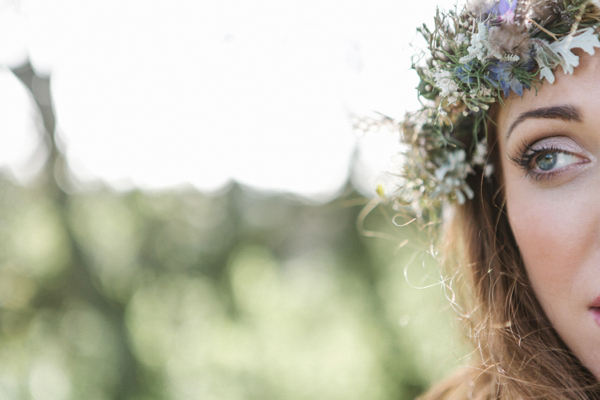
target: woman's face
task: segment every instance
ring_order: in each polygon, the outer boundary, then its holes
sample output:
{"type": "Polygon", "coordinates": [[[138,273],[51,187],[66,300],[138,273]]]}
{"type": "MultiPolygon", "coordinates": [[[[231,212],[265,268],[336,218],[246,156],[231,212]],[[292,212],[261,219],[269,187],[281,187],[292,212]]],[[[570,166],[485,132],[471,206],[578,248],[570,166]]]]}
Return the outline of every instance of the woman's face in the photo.
{"type": "Polygon", "coordinates": [[[508,217],[535,293],[549,319],[565,343],[594,375],[600,380],[600,51],[594,56],[580,55],[580,64],[572,75],[564,75],[559,67],[555,73],[555,84],[544,83],[536,95],[534,90],[529,91],[521,98],[514,96],[508,99],[498,114],[498,132],[507,203],[508,217]]]}

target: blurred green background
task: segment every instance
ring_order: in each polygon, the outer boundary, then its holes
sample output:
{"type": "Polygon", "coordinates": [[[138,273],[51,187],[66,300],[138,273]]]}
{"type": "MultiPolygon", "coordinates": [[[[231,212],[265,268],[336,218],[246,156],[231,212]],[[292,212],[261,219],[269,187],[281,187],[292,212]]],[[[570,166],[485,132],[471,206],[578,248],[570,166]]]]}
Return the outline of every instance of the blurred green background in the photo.
{"type": "Polygon", "coordinates": [[[0,180],[0,399],[89,400],[122,399],[224,400],[247,399],[355,399],[366,400],[411,399],[456,367],[465,352],[441,285],[439,268],[427,251],[427,239],[413,226],[396,227],[381,207],[371,212],[361,227],[386,239],[360,232],[356,222],[368,201],[349,188],[329,204],[310,204],[295,197],[265,193],[236,185],[211,196],[192,190],[114,192],[104,187],[80,189],[70,180],[69,169],[54,137],[55,121],[48,77],[38,76],[28,64],[12,70],[34,97],[44,120],[39,129],[50,152],[41,176],[29,186],[20,185],[6,174],[0,180]],[[409,245],[398,246],[409,238],[409,245]]]}

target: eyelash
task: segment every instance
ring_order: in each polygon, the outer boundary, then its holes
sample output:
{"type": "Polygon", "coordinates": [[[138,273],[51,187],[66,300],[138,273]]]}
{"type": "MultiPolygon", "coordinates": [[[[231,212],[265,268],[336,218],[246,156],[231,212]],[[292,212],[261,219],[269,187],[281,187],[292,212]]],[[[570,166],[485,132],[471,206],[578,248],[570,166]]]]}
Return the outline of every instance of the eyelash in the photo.
{"type": "Polygon", "coordinates": [[[551,153],[556,153],[569,155],[573,155],[572,153],[555,146],[550,146],[537,149],[533,149],[531,145],[528,142],[524,141],[518,150],[516,155],[509,158],[517,165],[517,166],[525,171],[525,176],[537,181],[543,178],[548,180],[563,171],[559,169],[548,172],[536,172],[532,166],[532,162],[540,156],[551,153]]]}

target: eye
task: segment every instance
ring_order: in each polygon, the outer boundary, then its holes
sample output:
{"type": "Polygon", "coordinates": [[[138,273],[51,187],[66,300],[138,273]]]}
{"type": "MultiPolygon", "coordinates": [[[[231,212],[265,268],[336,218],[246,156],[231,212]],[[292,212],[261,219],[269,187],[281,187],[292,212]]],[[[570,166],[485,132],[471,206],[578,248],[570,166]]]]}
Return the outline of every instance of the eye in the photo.
{"type": "Polygon", "coordinates": [[[560,174],[567,173],[574,167],[591,161],[589,154],[582,146],[572,139],[565,136],[553,136],[538,141],[532,144],[525,141],[521,144],[514,155],[510,156],[511,161],[518,167],[525,172],[525,176],[534,180],[547,179],[549,180],[560,174]]]}
{"type": "Polygon", "coordinates": [[[583,159],[582,157],[571,154],[564,151],[553,151],[549,152],[545,152],[533,157],[533,170],[537,169],[543,171],[549,171],[569,165],[581,162],[583,159]]]}

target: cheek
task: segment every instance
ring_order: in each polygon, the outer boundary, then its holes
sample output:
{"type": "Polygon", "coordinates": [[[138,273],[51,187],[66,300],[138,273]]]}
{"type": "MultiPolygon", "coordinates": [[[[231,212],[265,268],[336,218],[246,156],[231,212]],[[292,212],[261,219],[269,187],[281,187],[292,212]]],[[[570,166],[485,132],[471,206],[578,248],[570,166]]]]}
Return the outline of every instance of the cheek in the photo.
{"type": "Polygon", "coordinates": [[[507,205],[510,223],[525,264],[528,275],[536,293],[542,301],[546,295],[568,296],[571,291],[582,266],[585,265],[594,236],[595,226],[589,207],[585,207],[586,200],[585,195],[576,198],[563,192],[550,193],[534,190],[507,191],[507,205]]]}

